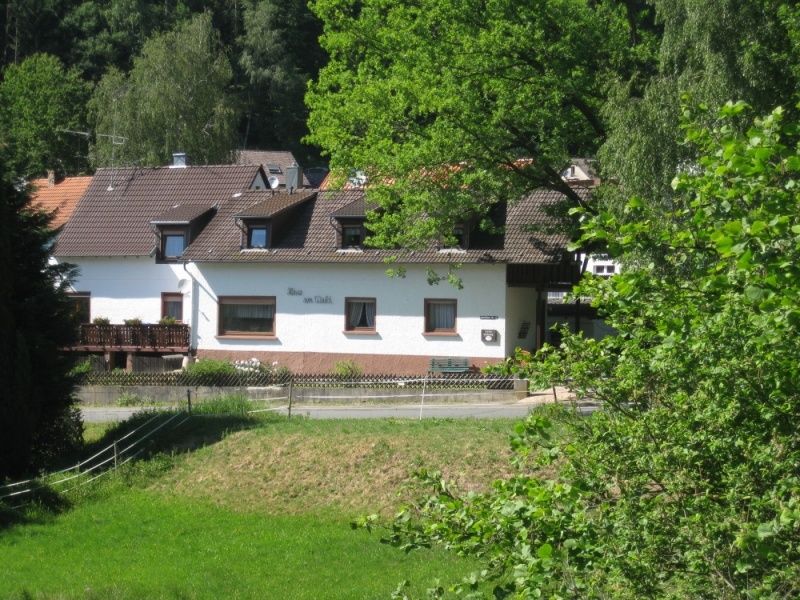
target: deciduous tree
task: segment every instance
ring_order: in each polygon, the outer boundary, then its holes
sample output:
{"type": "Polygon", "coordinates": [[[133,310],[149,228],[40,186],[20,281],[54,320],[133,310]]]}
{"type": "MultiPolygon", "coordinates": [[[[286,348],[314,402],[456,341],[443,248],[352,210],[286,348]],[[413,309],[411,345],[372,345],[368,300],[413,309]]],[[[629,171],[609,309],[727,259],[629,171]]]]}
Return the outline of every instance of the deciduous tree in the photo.
{"type": "MultiPolygon", "coordinates": [[[[495,581],[495,597],[610,598],[791,598],[800,595],[800,434],[796,425],[800,412],[800,210],[800,151],[797,121],[787,119],[781,108],[760,119],[745,118],[746,104],[727,104],[713,129],[685,123],[686,140],[697,148],[698,162],[674,178],[674,202],[668,215],[653,215],[641,199],[630,200],[624,220],[607,211],[588,221],[583,240],[606,239],[612,252],[663,255],[663,263],[632,266],[610,280],[588,279],[576,293],[591,296],[619,335],[596,341],[565,332],[561,348],[548,348],[535,358],[521,354],[504,368],[545,384],[561,384],[604,405],[591,419],[565,418],[556,436],[552,419],[537,413],[518,427],[514,443],[522,468],[518,476],[495,484],[488,494],[462,495],[437,478],[428,476],[436,491],[415,515],[408,512],[395,522],[388,540],[408,548],[440,542],[464,554],[482,559],[487,569],[459,586],[467,594],[486,578],[495,581]]],[[[698,114],[694,121],[713,122],[712,115],[698,114]]]]}
{"type": "Polygon", "coordinates": [[[209,15],[205,13],[179,24],[174,30],[155,36],[147,41],[128,76],[112,68],[99,83],[91,103],[91,114],[97,136],[94,147],[94,161],[96,165],[125,164],[163,165],[170,161],[172,152],[185,151],[195,163],[226,163],[235,144],[237,113],[235,104],[229,90],[233,74],[209,15]],[[124,143],[118,138],[111,135],[125,137],[124,143]]]}
{"type": "Polygon", "coordinates": [[[77,71],[66,69],[58,58],[45,54],[36,54],[24,60],[18,65],[11,64],[5,69],[0,87],[0,139],[9,146],[5,157],[10,163],[7,167],[17,174],[27,177],[41,176],[48,169],[69,173],[77,173],[86,169],[88,147],[85,141],[67,131],[85,129],[85,104],[89,95],[89,86],[83,82],[77,71]]]}
{"type": "Polygon", "coordinates": [[[601,113],[607,78],[635,63],[626,12],[614,2],[588,3],[581,0],[539,0],[535,2],[430,0],[388,3],[380,1],[318,0],[313,7],[326,27],[320,42],[331,58],[309,92],[311,139],[329,153],[334,170],[361,169],[369,176],[373,197],[389,209],[374,227],[377,240],[390,244],[417,245],[446,230],[470,213],[483,215],[492,204],[540,186],[560,190],[577,205],[582,200],[559,176],[572,155],[592,155],[607,135],[601,113]]]}
{"type": "Polygon", "coordinates": [[[308,156],[309,148],[302,146],[300,142],[307,133],[306,123],[308,112],[304,103],[304,96],[309,81],[316,76],[326,58],[317,41],[321,31],[321,23],[311,12],[307,2],[300,0],[277,2],[273,0],[246,0],[242,6],[242,19],[244,31],[239,40],[240,49],[239,62],[246,78],[243,92],[246,114],[246,128],[243,140],[246,147],[283,148],[293,151],[300,161],[308,156]]]}

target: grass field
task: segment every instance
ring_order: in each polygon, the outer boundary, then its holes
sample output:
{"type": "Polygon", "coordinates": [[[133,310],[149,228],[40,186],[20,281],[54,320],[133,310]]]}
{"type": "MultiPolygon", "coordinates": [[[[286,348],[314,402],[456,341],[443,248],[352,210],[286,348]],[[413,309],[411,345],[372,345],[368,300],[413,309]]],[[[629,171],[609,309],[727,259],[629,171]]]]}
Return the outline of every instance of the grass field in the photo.
{"type": "MultiPolygon", "coordinates": [[[[418,466],[440,469],[464,488],[479,489],[507,471],[507,439],[512,426],[508,421],[317,421],[271,417],[256,420],[208,416],[194,418],[179,429],[163,436],[149,458],[137,462],[68,498],[72,505],[58,514],[31,510],[26,520],[0,528],[0,598],[354,598],[388,598],[401,580],[410,580],[412,597],[425,597],[425,589],[437,580],[454,583],[475,566],[438,550],[406,554],[379,542],[379,534],[349,528],[350,518],[377,510],[387,516],[414,492],[408,487],[409,473],[418,466]]],[[[93,426],[87,433],[87,453],[121,432],[93,426]]]]}

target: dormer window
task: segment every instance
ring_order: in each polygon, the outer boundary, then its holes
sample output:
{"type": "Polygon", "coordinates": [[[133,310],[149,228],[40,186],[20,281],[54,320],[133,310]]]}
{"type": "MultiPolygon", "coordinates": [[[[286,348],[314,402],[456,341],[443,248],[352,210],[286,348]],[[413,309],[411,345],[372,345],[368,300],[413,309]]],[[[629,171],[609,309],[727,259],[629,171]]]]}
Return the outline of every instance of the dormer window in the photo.
{"type": "Polygon", "coordinates": [[[164,230],[161,236],[161,256],[165,259],[177,259],[182,255],[186,247],[186,230],[164,230]]]}
{"type": "Polygon", "coordinates": [[[342,248],[350,248],[361,247],[364,240],[364,227],[360,224],[349,224],[347,225],[343,225],[342,230],[342,248]]]}
{"type": "Polygon", "coordinates": [[[149,222],[158,239],[157,244],[156,261],[177,261],[184,253],[186,249],[212,217],[216,208],[207,204],[174,205],[149,222]]]}
{"type": "Polygon", "coordinates": [[[266,223],[255,223],[247,225],[247,248],[256,249],[264,249],[269,247],[270,231],[269,225],[266,223]]]}
{"type": "Polygon", "coordinates": [[[466,249],[467,245],[467,230],[463,225],[459,225],[453,228],[453,235],[456,240],[456,247],[462,249],[466,249]]]}

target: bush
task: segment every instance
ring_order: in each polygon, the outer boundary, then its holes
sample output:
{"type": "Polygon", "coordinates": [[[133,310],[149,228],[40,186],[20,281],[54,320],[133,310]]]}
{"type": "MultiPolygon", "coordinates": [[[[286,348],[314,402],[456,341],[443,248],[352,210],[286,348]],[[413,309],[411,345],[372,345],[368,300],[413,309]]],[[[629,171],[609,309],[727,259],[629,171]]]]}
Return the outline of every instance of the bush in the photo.
{"type": "Polygon", "coordinates": [[[139,318],[132,318],[128,319],[124,319],[123,322],[126,326],[139,326],[143,324],[142,320],[139,318]]]}
{"type": "Polygon", "coordinates": [[[161,325],[173,325],[177,324],[177,319],[171,316],[164,316],[159,320],[158,324],[161,325]]]}
{"type": "Polygon", "coordinates": [[[96,317],[92,320],[92,324],[102,326],[110,325],[110,319],[106,317],[96,317]]]}
{"type": "Polygon", "coordinates": [[[545,346],[531,362],[527,357],[508,367],[526,372],[541,385],[565,385],[579,396],[593,395],[604,407],[589,419],[575,419],[564,438],[555,434],[553,419],[537,412],[518,425],[512,443],[520,469],[518,476],[497,483],[485,494],[461,494],[436,474],[423,474],[435,493],[412,512],[406,512],[393,523],[390,540],[405,549],[439,543],[484,561],[487,569],[460,587],[466,595],[484,578],[494,582],[496,598],[649,598],[770,599],[800,597],[800,431],[797,426],[800,403],[800,220],[798,216],[800,169],[800,128],[796,122],[784,125],[781,109],[741,130],[743,105],[728,104],[722,111],[723,125],[712,130],[686,124],[687,139],[700,146],[700,158],[675,178],[675,195],[666,216],[636,197],[628,203],[624,223],[608,212],[585,220],[583,242],[607,241],[611,255],[636,257],[638,261],[610,280],[585,279],[576,291],[593,299],[619,335],[596,341],[564,331],[560,348],[545,346]]]}
{"type": "Polygon", "coordinates": [[[75,364],[71,370],[70,369],[69,375],[77,380],[79,380],[86,375],[94,370],[92,360],[87,358],[75,364]]]}
{"type": "Polygon", "coordinates": [[[237,370],[233,364],[227,361],[210,359],[203,359],[188,365],[185,369],[185,374],[195,382],[202,385],[222,385],[229,379],[237,375],[237,370]]]}
{"type": "Polygon", "coordinates": [[[341,378],[355,378],[360,377],[363,373],[362,369],[354,360],[343,360],[335,363],[332,373],[334,375],[341,378]]]}

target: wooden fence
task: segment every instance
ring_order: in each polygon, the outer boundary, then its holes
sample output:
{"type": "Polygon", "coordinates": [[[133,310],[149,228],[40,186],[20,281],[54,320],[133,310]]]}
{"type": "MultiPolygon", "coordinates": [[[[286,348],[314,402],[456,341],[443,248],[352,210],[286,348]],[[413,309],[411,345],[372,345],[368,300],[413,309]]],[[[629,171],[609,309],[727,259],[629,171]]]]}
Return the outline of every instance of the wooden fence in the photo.
{"type": "Polygon", "coordinates": [[[328,388],[352,388],[365,387],[381,389],[393,389],[402,388],[415,389],[423,387],[449,389],[485,389],[514,390],[514,379],[479,373],[445,373],[425,376],[398,376],[394,374],[350,376],[338,376],[327,374],[293,374],[285,372],[257,371],[239,371],[233,374],[189,374],[185,372],[126,372],[122,371],[100,372],[91,372],[85,375],[78,384],[83,385],[112,386],[179,386],[188,387],[197,386],[220,387],[259,387],[292,384],[297,387],[328,388]]]}

